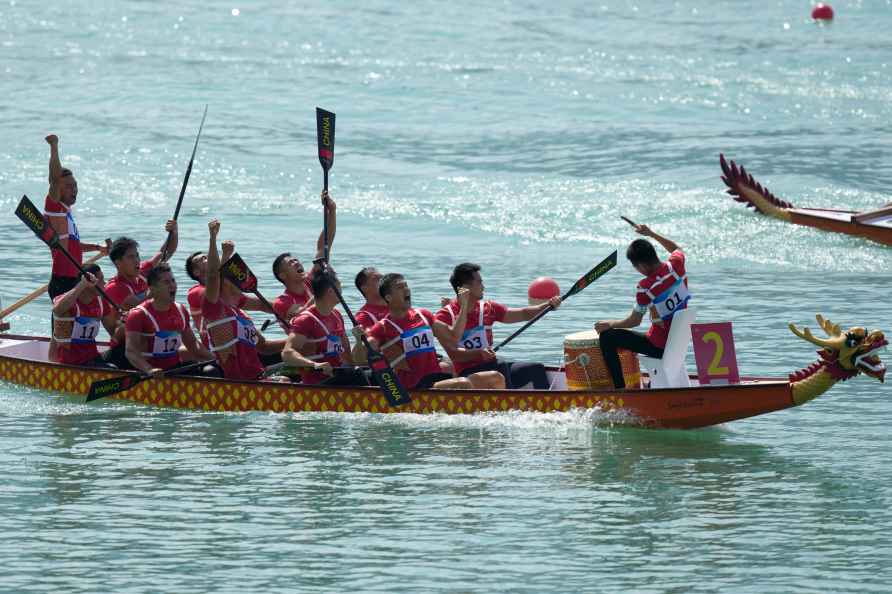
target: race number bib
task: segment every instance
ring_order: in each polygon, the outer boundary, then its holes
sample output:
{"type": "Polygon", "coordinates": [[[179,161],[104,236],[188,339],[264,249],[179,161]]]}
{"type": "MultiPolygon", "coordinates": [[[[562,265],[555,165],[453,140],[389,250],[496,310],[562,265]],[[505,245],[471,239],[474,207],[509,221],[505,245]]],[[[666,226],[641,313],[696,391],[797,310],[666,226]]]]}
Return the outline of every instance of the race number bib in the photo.
{"type": "Polygon", "coordinates": [[[665,321],[671,319],[675,312],[686,308],[691,295],[683,279],[679,279],[678,281],[662,293],[653,301],[653,305],[656,310],[658,316],[665,321]]]}
{"type": "Polygon", "coordinates": [[[327,335],[326,350],[324,354],[327,357],[339,357],[345,351],[339,335],[327,335]]]}
{"type": "Polygon", "coordinates": [[[100,318],[77,316],[74,320],[71,337],[71,343],[76,344],[85,344],[94,343],[99,330],[100,322],[100,318]]]}
{"type": "Polygon", "coordinates": [[[178,349],[182,342],[180,332],[170,331],[159,331],[154,334],[153,341],[152,356],[158,358],[170,357],[176,355],[178,349]]]}
{"type": "Polygon", "coordinates": [[[406,357],[409,357],[426,352],[435,352],[433,332],[429,326],[422,326],[401,333],[402,346],[406,357]]]}
{"type": "Polygon", "coordinates": [[[483,350],[490,347],[487,337],[485,329],[482,325],[465,331],[462,336],[461,343],[462,347],[468,350],[483,350]]]}
{"type": "Polygon", "coordinates": [[[258,334],[252,320],[240,317],[236,317],[237,328],[238,332],[238,340],[250,346],[256,346],[258,334]]]}

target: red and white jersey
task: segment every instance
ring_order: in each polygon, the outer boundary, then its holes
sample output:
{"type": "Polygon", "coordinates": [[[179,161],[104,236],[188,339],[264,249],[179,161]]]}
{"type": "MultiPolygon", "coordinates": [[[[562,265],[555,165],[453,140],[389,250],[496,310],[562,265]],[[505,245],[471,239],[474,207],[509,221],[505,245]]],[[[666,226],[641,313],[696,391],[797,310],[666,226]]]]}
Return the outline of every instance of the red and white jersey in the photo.
{"type": "MultiPolygon", "coordinates": [[[[78,229],[70,207],[47,196],[45,200],[44,213],[52,223],[55,219],[65,219],[67,224],[67,232],[58,234],[60,240],[68,240],[67,250],[74,260],[82,265],[82,249],[78,229]]],[[[66,277],[78,277],[80,271],[57,249],[52,249],[52,275],[66,277]]]]}
{"type": "Polygon", "coordinates": [[[114,277],[106,283],[105,291],[114,301],[125,310],[129,308],[124,303],[128,297],[134,296],[142,302],[146,299],[148,287],[146,277],[153,266],[153,260],[147,260],[140,263],[139,272],[135,280],[131,280],[119,274],[114,277]]]}
{"type": "Polygon", "coordinates": [[[272,304],[273,309],[279,318],[288,321],[292,316],[288,316],[288,311],[295,305],[302,307],[306,305],[313,296],[309,282],[305,280],[305,289],[303,293],[297,293],[287,290],[276,298],[272,304]]]}
{"type": "Polygon", "coordinates": [[[225,378],[249,380],[258,379],[262,374],[264,369],[257,352],[258,333],[250,317],[243,310],[225,304],[220,300],[213,304],[204,299],[201,310],[209,343],[208,347],[214,354],[223,371],[225,378]]]}
{"type": "MultiPolygon", "coordinates": [[[[315,362],[329,362],[334,368],[343,365],[343,359],[344,345],[349,344],[346,338],[344,322],[339,310],[333,310],[327,315],[323,316],[314,305],[291,320],[290,332],[305,337],[305,343],[301,351],[302,356],[315,362]]],[[[324,380],[327,376],[321,372],[313,370],[302,370],[303,382],[307,384],[315,384],[324,380]]]]}
{"type": "Polygon", "coordinates": [[[678,311],[686,308],[691,296],[689,291],[685,265],[685,255],[678,249],[671,253],[668,259],[660,264],[656,272],[641,280],[637,285],[635,311],[643,314],[650,310],[655,319],[646,336],[651,343],[660,348],[665,347],[673,315],[678,311]]]}
{"type": "Polygon", "coordinates": [[[178,349],[182,342],[182,334],[189,328],[189,315],[184,306],[176,303],[171,303],[167,310],[162,312],[155,308],[153,300],[149,300],[133,308],[128,314],[126,325],[126,332],[141,334],[144,343],[139,347],[142,354],[153,368],[168,369],[174,367],[180,363],[178,349]]]}
{"type": "MultiPolygon", "coordinates": [[[[64,316],[53,316],[53,334],[52,339],[56,346],[58,361],[66,364],[79,365],[95,359],[99,354],[96,344],[96,337],[99,332],[102,318],[106,315],[108,310],[102,298],[97,296],[85,305],[78,300],[68,310],[64,316]]],[[[57,304],[65,295],[59,295],[53,302],[57,304]]]]}
{"type": "MultiPolygon", "coordinates": [[[[459,342],[459,346],[469,351],[481,351],[476,354],[475,358],[467,361],[453,361],[456,376],[460,375],[463,370],[481,364],[485,360],[482,351],[486,349],[491,347],[493,343],[492,325],[496,322],[502,322],[508,310],[507,306],[493,301],[478,302],[478,301],[468,313],[465,330],[459,342]]],[[[454,298],[451,302],[437,312],[435,319],[444,323],[449,326],[453,326],[458,317],[460,306],[454,298]]]]}
{"type": "Polygon", "coordinates": [[[355,313],[355,318],[358,325],[367,330],[374,326],[377,322],[386,317],[389,313],[389,308],[387,304],[378,305],[366,303],[355,313]]]}
{"type": "Polygon", "coordinates": [[[427,375],[440,372],[439,362],[437,358],[432,328],[433,316],[431,312],[425,309],[410,309],[407,316],[402,319],[396,319],[388,315],[374,325],[368,332],[368,336],[376,341],[385,356],[394,368],[405,360],[409,370],[395,369],[401,383],[408,388],[413,388],[427,375]]]}
{"type": "Polygon", "coordinates": [[[199,283],[189,289],[187,293],[187,301],[189,308],[189,312],[192,317],[193,325],[196,331],[202,332],[202,307],[205,291],[205,286],[199,283]]]}

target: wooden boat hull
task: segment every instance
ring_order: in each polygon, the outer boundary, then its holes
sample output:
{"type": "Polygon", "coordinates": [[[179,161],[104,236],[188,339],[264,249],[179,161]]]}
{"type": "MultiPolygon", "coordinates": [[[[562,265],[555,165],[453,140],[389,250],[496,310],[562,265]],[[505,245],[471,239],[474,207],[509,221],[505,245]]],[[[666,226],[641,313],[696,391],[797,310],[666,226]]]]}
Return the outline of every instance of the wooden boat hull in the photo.
{"type": "Polygon", "coordinates": [[[825,209],[814,209],[794,208],[789,210],[792,223],[800,225],[813,227],[828,231],[848,234],[865,238],[886,245],[892,246],[892,216],[874,221],[862,223],[854,219],[860,213],[853,211],[845,211],[825,209]]]}
{"type": "MultiPolygon", "coordinates": [[[[466,390],[424,390],[411,392],[412,403],[392,409],[377,388],[345,388],[177,376],[144,382],[116,397],[153,406],[211,411],[330,412],[376,413],[469,414],[511,411],[551,412],[578,409],[597,409],[604,413],[605,422],[657,428],[685,429],[703,427],[784,409],[794,405],[789,382],[785,380],[751,379],[735,385],[612,392],[608,391],[466,390]]],[[[11,350],[0,348],[0,379],[44,390],[86,396],[92,382],[116,376],[124,372],[63,365],[4,351],[11,350]]]]}

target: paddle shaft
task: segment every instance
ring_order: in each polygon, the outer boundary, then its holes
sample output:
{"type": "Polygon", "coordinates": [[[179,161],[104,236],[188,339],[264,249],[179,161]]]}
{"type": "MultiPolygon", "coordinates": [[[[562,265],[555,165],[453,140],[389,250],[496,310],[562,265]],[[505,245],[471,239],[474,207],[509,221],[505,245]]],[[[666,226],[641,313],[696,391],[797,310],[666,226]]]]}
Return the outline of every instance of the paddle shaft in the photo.
{"type": "MultiPolygon", "coordinates": [[[[173,218],[174,222],[177,220],[181,208],[188,182],[190,178],[199,141],[207,113],[208,106],[206,104],[197,136],[196,137],[193,149],[179,195],[173,218]]],[[[173,232],[169,232],[168,236],[162,249],[162,261],[166,261],[171,256],[168,252],[168,247],[172,239],[173,232]]]]}
{"type": "MultiPolygon", "coordinates": [[[[2,319],[39,297],[48,290],[50,284],[45,284],[26,296],[20,299],[5,309],[0,312],[0,319],[2,319]]],[[[94,263],[101,259],[104,255],[100,253],[88,259],[84,264],[85,267],[94,263]]]]}
{"type": "Polygon", "coordinates": [[[121,389],[111,390],[98,395],[94,394],[94,388],[103,384],[113,383],[120,379],[129,376],[121,376],[117,378],[112,378],[108,380],[101,380],[91,384],[90,392],[85,400],[88,402],[116,394],[124,392],[143,382],[148,380],[177,374],[201,366],[212,363],[216,360],[209,360],[207,361],[199,361],[169,370],[155,376],[144,374],[139,375],[136,380],[128,384],[121,389]]]}
{"type": "Polygon", "coordinates": [[[620,215],[621,220],[622,219],[629,224],[634,227],[637,227],[637,224],[635,222],[624,216],[620,215]]]}
{"type": "MultiPolygon", "coordinates": [[[[326,199],[323,205],[323,254],[326,264],[329,259],[329,247],[328,224],[328,200],[326,199]]],[[[327,193],[328,187],[329,168],[323,166],[323,191],[327,193]]]]}
{"type": "MultiPolygon", "coordinates": [[[[254,290],[253,293],[261,302],[265,306],[271,310],[276,319],[283,327],[287,329],[290,325],[278,315],[275,311],[273,307],[270,303],[258,290],[254,290]]],[[[262,326],[261,331],[265,330],[266,321],[263,328],[262,326]]]]}
{"type": "Polygon", "coordinates": [[[496,352],[510,342],[516,337],[540,319],[547,313],[555,308],[549,304],[548,306],[541,311],[539,313],[511,335],[493,348],[493,351],[496,352]]]}

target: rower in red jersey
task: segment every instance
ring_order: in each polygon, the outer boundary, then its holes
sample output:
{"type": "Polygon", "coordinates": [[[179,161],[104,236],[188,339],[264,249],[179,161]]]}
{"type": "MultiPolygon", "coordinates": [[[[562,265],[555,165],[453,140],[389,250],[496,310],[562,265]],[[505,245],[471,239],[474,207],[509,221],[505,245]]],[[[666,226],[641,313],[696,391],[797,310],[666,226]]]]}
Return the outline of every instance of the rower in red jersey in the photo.
{"type": "Polygon", "coordinates": [[[379,286],[383,275],[374,267],[365,267],[359,271],[355,278],[355,284],[358,290],[366,300],[364,305],[355,313],[356,322],[366,330],[371,329],[375,324],[389,314],[389,307],[387,303],[380,295],[379,286]]]}
{"type": "MultiPolygon", "coordinates": [[[[78,229],[73,214],[73,207],[77,200],[78,186],[72,171],[62,167],[58,149],[59,138],[51,133],[45,139],[50,147],[49,176],[49,189],[45,200],[44,213],[58,237],[60,244],[78,263],[82,265],[82,252],[99,251],[107,254],[107,247],[95,244],[81,243],[78,229]]],[[[52,249],[52,269],[48,292],[52,299],[71,290],[78,284],[80,273],[76,266],[65,257],[59,249],[52,249]]]]}
{"type": "MultiPolygon", "coordinates": [[[[199,334],[203,344],[208,347],[208,338],[203,322],[202,305],[206,289],[207,264],[208,256],[204,251],[196,251],[186,259],[185,267],[187,275],[197,283],[187,291],[187,301],[194,328],[199,334]]],[[[268,308],[258,297],[240,293],[236,306],[247,311],[259,311],[273,314],[273,309],[268,308]]],[[[230,240],[224,240],[221,244],[220,262],[226,262],[235,252],[235,243],[230,240]]]]}
{"type": "Polygon", "coordinates": [[[54,299],[53,312],[53,331],[49,351],[50,360],[71,365],[83,365],[99,367],[110,367],[101,357],[97,348],[96,339],[102,324],[111,336],[115,331],[117,317],[115,312],[98,293],[96,286],[102,286],[104,282],[102,271],[98,265],[93,264],[85,268],[86,273],[74,288],[54,299]]]}
{"type": "Polygon", "coordinates": [[[126,356],[134,368],[148,374],[154,374],[179,366],[183,360],[195,360],[212,359],[213,355],[197,341],[189,325],[189,315],[184,306],[175,302],[177,284],[169,266],[165,263],[160,263],[149,271],[147,278],[149,299],[135,307],[128,313],[126,324],[126,356]]]}
{"type": "MultiPolygon", "coordinates": [[[[109,256],[116,268],[118,274],[106,284],[105,290],[109,297],[126,312],[146,300],[148,288],[147,275],[151,269],[162,261],[161,250],[145,262],[140,260],[139,245],[135,240],[127,237],[120,237],[112,243],[109,256]]],[[[129,361],[125,354],[125,336],[121,329],[111,338],[109,350],[103,354],[105,361],[123,369],[132,369],[129,361]]],[[[173,254],[178,244],[177,223],[170,219],[165,225],[165,230],[171,235],[171,241],[167,245],[169,254],[173,254]]]]}
{"type": "MultiPolygon", "coordinates": [[[[299,313],[313,305],[313,294],[311,286],[311,278],[319,269],[316,264],[308,276],[302,262],[288,252],[280,254],[274,261],[272,267],[274,277],[285,286],[285,292],[277,297],[272,304],[276,314],[283,320],[290,320],[299,313]]],[[[321,197],[324,208],[327,200],[328,234],[329,253],[335,236],[336,226],[336,202],[330,198],[327,191],[323,191],[321,197]]],[[[323,258],[325,241],[324,231],[319,234],[316,249],[316,260],[323,258]]]]}
{"type": "Polygon", "coordinates": [[[539,305],[517,308],[511,308],[493,301],[483,301],[484,286],[480,272],[480,266],[472,263],[462,263],[455,267],[450,282],[459,298],[465,293],[461,289],[467,289],[468,300],[464,307],[460,298],[453,300],[436,313],[434,327],[435,335],[451,359],[457,375],[463,376],[482,371],[497,370],[505,376],[509,388],[520,388],[531,382],[534,389],[544,390],[550,387],[544,366],[540,363],[499,361],[492,349],[493,342],[492,327],[495,322],[508,323],[517,323],[530,320],[547,307],[558,308],[562,299],[557,296],[539,305]]]}
{"type": "Polygon", "coordinates": [[[256,329],[251,319],[241,308],[240,303],[244,298],[242,292],[230,282],[222,278],[220,271],[221,260],[217,251],[216,240],[220,227],[219,221],[215,219],[208,223],[210,240],[206,263],[207,283],[202,302],[201,309],[209,342],[209,347],[223,371],[224,377],[229,379],[250,380],[260,379],[265,369],[258,355],[262,352],[269,354],[280,353],[285,345],[286,339],[268,340],[256,329]]]}
{"type": "MultiPolygon", "coordinates": [[[[282,354],[283,361],[288,365],[300,369],[303,383],[333,385],[369,385],[364,373],[355,367],[342,316],[335,308],[340,301],[333,287],[340,287],[340,282],[331,270],[320,270],[312,277],[312,289],[315,296],[315,303],[292,319],[288,340],[282,354]]],[[[361,332],[361,326],[353,329],[354,333],[361,332]]]]}
{"type": "Polygon", "coordinates": [[[662,358],[674,314],[686,308],[691,297],[688,286],[685,264],[685,255],[676,243],[654,232],[647,225],[635,225],[635,232],[654,239],[670,254],[666,261],[661,262],[653,245],[645,239],[635,239],[627,248],[627,257],[635,269],[645,277],[636,286],[636,301],[632,311],[625,319],[598,321],[594,327],[599,334],[600,347],[615,388],[624,390],[625,382],[617,349],[622,348],[654,358],[662,358]],[[646,335],[630,329],[639,325],[648,310],[651,316],[652,324],[646,335]]]}
{"type": "MultiPolygon", "coordinates": [[[[387,304],[389,312],[366,333],[372,347],[382,352],[396,372],[402,385],[410,389],[457,389],[461,388],[502,389],[506,386],[504,378],[498,371],[485,371],[465,377],[455,377],[440,370],[432,327],[434,316],[429,310],[411,307],[411,291],[404,277],[400,274],[390,273],[380,280],[379,295],[387,304]]],[[[367,350],[359,339],[353,350],[353,361],[364,360],[367,356],[367,350]]]]}

